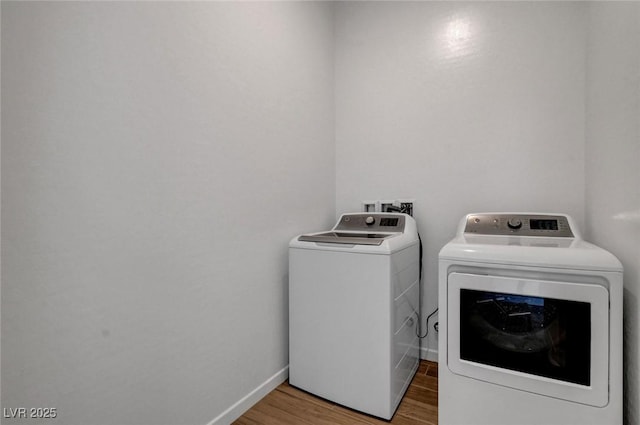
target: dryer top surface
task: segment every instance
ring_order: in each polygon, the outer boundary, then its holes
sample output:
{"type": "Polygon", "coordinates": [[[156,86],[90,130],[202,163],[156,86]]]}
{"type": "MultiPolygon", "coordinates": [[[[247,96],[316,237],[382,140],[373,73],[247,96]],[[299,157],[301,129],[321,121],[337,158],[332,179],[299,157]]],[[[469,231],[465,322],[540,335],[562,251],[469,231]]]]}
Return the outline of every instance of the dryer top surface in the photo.
{"type": "Polygon", "coordinates": [[[439,258],[467,262],[531,266],[568,269],[609,271],[622,272],[622,265],[616,257],[604,249],[582,240],[580,233],[570,216],[559,214],[529,213],[476,213],[465,216],[459,224],[456,237],[441,249],[439,258]],[[512,217],[517,218],[510,224],[517,226],[518,222],[522,225],[514,230],[508,223],[512,217]],[[558,232],[554,231],[554,220],[558,220],[558,232]],[[538,232],[534,227],[549,227],[538,232]],[[534,220],[533,227],[530,220],[534,220]]]}

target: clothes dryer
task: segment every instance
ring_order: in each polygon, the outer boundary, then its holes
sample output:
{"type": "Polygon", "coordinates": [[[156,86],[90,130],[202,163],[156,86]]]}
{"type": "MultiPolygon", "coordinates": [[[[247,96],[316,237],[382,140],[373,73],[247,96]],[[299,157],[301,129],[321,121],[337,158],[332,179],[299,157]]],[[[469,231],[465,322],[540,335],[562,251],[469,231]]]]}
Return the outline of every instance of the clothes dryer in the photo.
{"type": "Polygon", "coordinates": [[[466,215],[461,221],[455,238],[442,249],[439,255],[439,425],[467,424],[486,425],[593,424],[622,424],[622,265],[612,254],[583,240],[574,221],[568,215],[527,213],[483,213],[466,215]]]}
{"type": "Polygon", "coordinates": [[[419,361],[419,339],[416,332],[419,288],[419,243],[415,220],[411,216],[397,213],[353,213],[342,215],[332,230],[323,232],[301,235],[290,242],[289,319],[290,328],[289,373],[290,384],[344,406],[386,419],[391,419],[417,368],[419,361]]]}

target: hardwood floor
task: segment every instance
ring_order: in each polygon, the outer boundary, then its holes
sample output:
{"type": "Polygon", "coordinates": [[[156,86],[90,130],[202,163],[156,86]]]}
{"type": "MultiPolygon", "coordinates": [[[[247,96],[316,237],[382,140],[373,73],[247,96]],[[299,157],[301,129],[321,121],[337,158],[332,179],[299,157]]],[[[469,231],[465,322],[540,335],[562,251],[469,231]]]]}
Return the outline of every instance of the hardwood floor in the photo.
{"type": "Polygon", "coordinates": [[[233,423],[235,425],[315,424],[330,425],[379,425],[386,424],[409,425],[437,425],[437,401],[438,393],[437,380],[438,372],[437,363],[422,360],[415,376],[391,421],[386,421],[354,411],[308,393],[291,386],[286,382],[280,385],[233,423]]]}

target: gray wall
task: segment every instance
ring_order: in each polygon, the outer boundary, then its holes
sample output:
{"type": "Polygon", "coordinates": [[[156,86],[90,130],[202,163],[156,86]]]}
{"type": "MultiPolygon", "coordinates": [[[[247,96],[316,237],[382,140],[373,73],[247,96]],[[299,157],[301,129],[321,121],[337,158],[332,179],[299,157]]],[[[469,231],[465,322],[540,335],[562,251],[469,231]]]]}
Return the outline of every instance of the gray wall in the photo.
{"type": "Polygon", "coordinates": [[[620,2],[615,3],[591,3],[589,17],[588,64],[587,140],[586,147],[586,238],[610,250],[620,259],[624,267],[624,326],[625,424],[640,424],[640,318],[638,314],[640,293],[640,2],[620,2]]]}
{"type": "Polygon", "coordinates": [[[333,84],[332,12],[329,4],[310,3],[2,2],[2,407],[56,407],[59,424],[202,424],[208,422],[288,365],[287,243],[297,232],[329,226],[334,213],[333,84]]]}

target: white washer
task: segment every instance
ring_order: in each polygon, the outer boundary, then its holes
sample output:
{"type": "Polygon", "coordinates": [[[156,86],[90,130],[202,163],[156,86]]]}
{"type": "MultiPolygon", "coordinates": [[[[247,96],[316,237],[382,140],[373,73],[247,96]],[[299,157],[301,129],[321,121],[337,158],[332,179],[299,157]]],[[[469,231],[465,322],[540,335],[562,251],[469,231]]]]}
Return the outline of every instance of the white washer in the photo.
{"type": "Polygon", "coordinates": [[[559,214],[513,213],[468,214],[459,225],[456,237],[441,250],[439,259],[439,424],[544,425],[554,424],[613,425],[622,423],[622,299],[623,295],[622,266],[612,254],[583,240],[571,217],[559,214]]]}
{"type": "Polygon", "coordinates": [[[343,215],[331,231],[302,235],[290,241],[289,322],[290,326],[289,377],[290,384],[337,403],[365,413],[387,419],[392,417],[418,366],[419,360],[419,339],[416,332],[419,288],[419,243],[415,221],[411,216],[395,213],[353,213],[343,215]]]}

